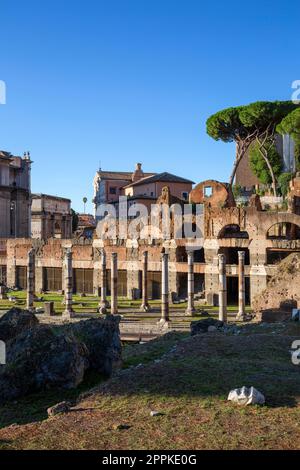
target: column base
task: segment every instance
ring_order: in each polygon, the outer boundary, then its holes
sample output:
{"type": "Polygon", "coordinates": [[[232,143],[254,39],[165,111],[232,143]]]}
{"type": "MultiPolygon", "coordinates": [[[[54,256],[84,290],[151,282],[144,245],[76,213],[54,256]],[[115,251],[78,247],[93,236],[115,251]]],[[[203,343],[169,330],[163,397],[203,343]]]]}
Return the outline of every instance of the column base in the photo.
{"type": "Polygon", "coordinates": [[[36,307],[32,306],[26,306],[26,310],[31,311],[29,312],[35,313],[36,311],[36,307]]]}
{"type": "Polygon", "coordinates": [[[70,320],[70,319],[75,317],[75,312],[72,310],[65,310],[62,315],[62,318],[65,320],[70,320]]]}
{"type": "Polygon", "coordinates": [[[246,321],[248,317],[246,313],[244,312],[239,312],[236,316],[236,320],[241,321],[246,321]]]}
{"type": "Polygon", "coordinates": [[[106,302],[102,303],[98,306],[98,313],[102,314],[106,314],[107,313],[108,303],[106,302]]]}
{"type": "Polygon", "coordinates": [[[140,308],[140,310],[144,312],[148,312],[151,311],[151,308],[149,304],[148,303],[146,304],[142,304],[140,308]]]}
{"type": "Polygon", "coordinates": [[[195,312],[196,314],[196,309],[194,308],[187,308],[185,312],[186,316],[194,316],[195,312]]]}
{"type": "Polygon", "coordinates": [[[170,325],[170,319],[166,319],[162,318],[156,323],[162,328],[165,329],[169,329],[170,325]]]}

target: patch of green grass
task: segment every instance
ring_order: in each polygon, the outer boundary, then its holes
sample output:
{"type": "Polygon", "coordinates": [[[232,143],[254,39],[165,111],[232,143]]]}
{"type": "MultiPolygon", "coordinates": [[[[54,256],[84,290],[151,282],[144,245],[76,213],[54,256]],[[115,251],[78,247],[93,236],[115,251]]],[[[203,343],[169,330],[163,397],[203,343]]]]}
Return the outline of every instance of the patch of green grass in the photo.
{"type": "Polygon", "coordinates": [[[155,360],[159,359],[175,345],[180,341],[188,337],[190,335],[187,333],[177,333],[172,332],[165,335],[159,338],[153,340],[145,344],[125,344],[123,351],[123,367],[126,368],[140,364],[146,364],[155,360]]]}

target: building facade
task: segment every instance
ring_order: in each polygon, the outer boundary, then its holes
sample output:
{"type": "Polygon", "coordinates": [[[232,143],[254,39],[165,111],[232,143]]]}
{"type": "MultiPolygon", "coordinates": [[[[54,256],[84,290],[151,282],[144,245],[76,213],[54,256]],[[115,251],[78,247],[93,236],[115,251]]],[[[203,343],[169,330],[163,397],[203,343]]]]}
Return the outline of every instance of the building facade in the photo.
{"type": "Polygon", "coordinates": [[[144,205],[149,212],[150,208],[162,194],[163,189],[167,187],[171,196],[181,201],[188,201],[189,195],[192,189],[193,181],[165,172],[158,174],[145,174],[140,163],[137,163],[134,173],[97,172],[94,182],[94,194],[95,216],[96,222],[103,219],[104,209],[105,204],[113,204],[118,214],[119,197],[126,196],[127,200],[128,210],[138,204],[144,205]]]}
{"type": "Polygon", "coordinates": [[[43,194],[32,194],[31,215],[31,234],[32,238],[37,238],[45,240],[49,238],[55,238],[64,239],[72,237],[72,225],[71,202],[69,199],[43,194]]]}
{"type": "Polygon", "coordinates": [[[93,198],[95,218],[96,220],[99,218],[98,213],[101,204],[107,204],[117,202],[120,196],[124,194],[123,187],[142,178],[155,175],[152,173],[145,173],[143,172],[141,163],[137,163],[134,172],[125,172],[103,171],[101,169],[96,173],[93,184],[94,190],[94,198],[93,198]]]}
{"type": "Polygon", "coordinates": [[[31,161],[29,153],[25,153],[23,158],[15,156],[8,152],[0,151],[0,215],[1,219],[0,228],[0,236],[9,238],[20,237],[30,237],[31,216],[30,212],[31,196],[31,161]]]}

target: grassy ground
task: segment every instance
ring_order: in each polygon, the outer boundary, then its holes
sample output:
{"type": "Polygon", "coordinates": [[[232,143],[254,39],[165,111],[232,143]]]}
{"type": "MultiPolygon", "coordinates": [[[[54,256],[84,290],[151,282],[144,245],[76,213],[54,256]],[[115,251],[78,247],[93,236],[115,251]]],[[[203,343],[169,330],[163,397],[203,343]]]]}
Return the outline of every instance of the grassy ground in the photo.
{"type": "MultiPolygon", "coordinates": [[[[292,341],[300,337],[300,327],[297,323],[280,324],[242,326],[240,334],[211,333],[190,337],[186,334],[172,333],[146,344],[131,345],[124,347],[124,368],[111,379],[96,385],[93,390],[81,398],[69,413],[46,419],[45,407],[74,393],[73,399],[79,392],[43,393],[0,408],[0,448],[5,449],[236,449],[296,449],[300,447],[300,405],[300,366],[292,365],[290,352],[292,341]],[[229,389],[251,384],[265,394],[266,406],[239,407],[227,401],[229,389]],[[150,417],[151,410],[162,412],[160,416],[150,417]],[[118,430],[117,425],[126,425],[127,429],[118,430]]],[[[98,381],[95,377],[81,387],[86,389],[98,381]]]]}
{"type": "MultiPolygon", "coordinates": [[[[130,300],[120,297],[118,300],[118,304],[120,311],[124,316],[129,318],[133,315],[135,319],[147,320],[152,318],[155,313],[160,314],[160,300],[154,300],[149,302],[153,311],[151,314],[140,312],[139,309],[141,304],[141,300],[130,300]]],[[[81,297],[78,295],[74,295],[73,298],[74,305],[73,306],[75,312],[80,314],[89,313],[96,313],[99,302],[99,298],[89,295],[85,297],[81,297]]],[[[21,308],[25,308],[26,302],[26,292],[22,291],[9,292],[9,295],[16,298],[16,302],[11,302],[8,300],[0,300],[0,315],[14,306],[21,308]]],[[[62,302],[64,297],[55,293],[46,293],[39,296],[43,300],[34,302],[34,305],[37,309],[43,307],[45,301],[54,301],[54,308],[58,315],[62,313],[64,309],[62,302]]],[[[171,308],[171,312],[180,314],[182,311],[183,317],[188,304],[184,302],[179,304],[172,304],[171,308]]],[[[211,314],[218,313],[218,307],[206,306],[198,306],[197,308],[198,312],[204,310],[211,314]]],[[[237,307],[228,305],[228,312],[237,312],[237,307]]],[[[196,314],[194,318],[195,320],[199,319],[199,315],[196,314]]],[[[186,317],[187,322],[191,320],[186,317]]],[[[245,310],[250,311],[250,307],[245,310]]],[[[109,296],[107,301],[110,301],[109,296]]]]}

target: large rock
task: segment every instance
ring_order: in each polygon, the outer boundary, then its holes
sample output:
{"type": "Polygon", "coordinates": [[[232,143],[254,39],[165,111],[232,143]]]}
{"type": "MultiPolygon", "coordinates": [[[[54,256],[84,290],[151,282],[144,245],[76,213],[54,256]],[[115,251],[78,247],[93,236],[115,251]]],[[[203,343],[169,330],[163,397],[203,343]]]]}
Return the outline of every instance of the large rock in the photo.
{"type": "Polygon", "coordinates": [[[223,322],[212,318],[207,318],[202,320],[191,322],[190,329],[191,327],[191,336],[193,336],[201,333],[205,333],[209,331],[209,327],[214,327],[217,329],[223,327],[223,322]]]}
{"type": "Polygon", "coordinates": [[[68,331],[70,328],[76,337],[85,344],[88,353],[89,367],[94,370],[107,376],[111,375],[113,368],[118,366],[121,362],[122,347],[120,339],[120,335],[119,326],[120,318],[119,316],[107,315],[104,319],[102,318],[92,319],[79,322],[68,327],[68,331]]]}
{"type": "Polygon", "coordinates": [[[73,388],[82,382],[86,369],[92,369],[107,376],[111,375],[114,366],[121,362],[121,344],[119,332],[119,325],[120,317],[110,315],[103,319],[93,319],[62,326],[56,326],[40,325],[31,312],[18,310],[10,313],[3,322],[3,337],[6,342],[6,365],[0,366],[0,403],[34,392],[54,388],[73,388]]]}
{"type": "Polygon", "coordinates": [[[38,320],[33,313],[27,310],[22,310],[18,308],[12,308],[5,314],[0,318],[0,340],[6,342],[14,338],[25,330],[27,330],[38,325],[39,321],[38,320]]]}
{"type": "Polygon", "coordinates": [[[19,397],[30,393],[55,387],[60,388],[73,388],[80,384],[83,379],[85,370],[88,368],[87,351],[85,345],[71,334],[59,334],[52,328],[46,325],[40,325],[29,330],[25,330],[19,335],[7,344],[7,349],[6,366],[0,366],[0,402],[19,397]]]}

